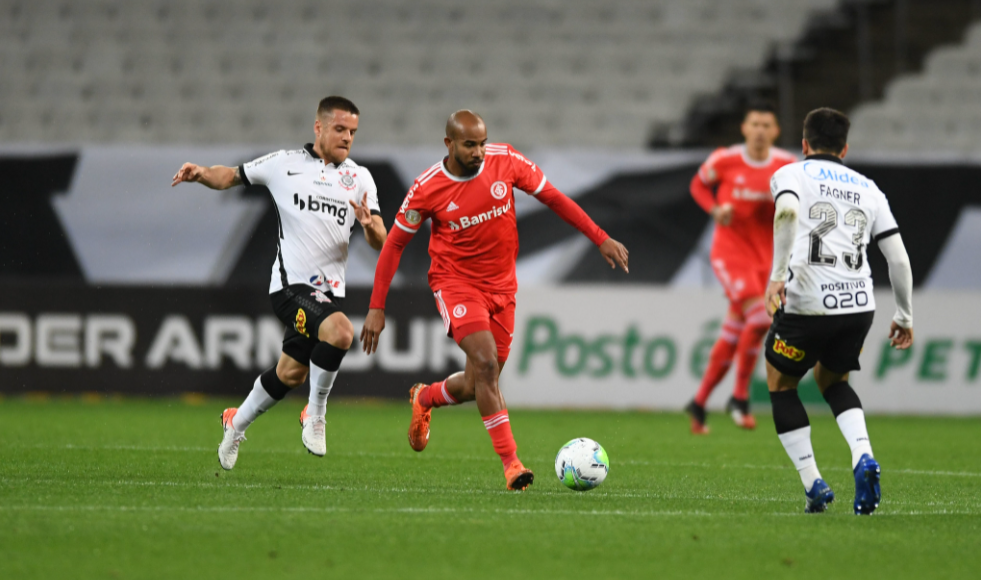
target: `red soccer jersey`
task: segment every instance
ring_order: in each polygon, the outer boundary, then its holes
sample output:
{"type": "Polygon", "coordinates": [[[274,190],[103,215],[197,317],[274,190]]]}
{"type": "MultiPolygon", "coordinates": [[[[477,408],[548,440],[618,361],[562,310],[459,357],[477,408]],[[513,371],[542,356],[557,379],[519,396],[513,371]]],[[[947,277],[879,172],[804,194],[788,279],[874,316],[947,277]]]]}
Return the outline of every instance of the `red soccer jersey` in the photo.
{"type": "Polygon", "coordinates": [[[715,150],[702,165],[692,184],[692,196],[708,213],[714,205],[729,203],[733,205],[733,218],[728,226],[716,226],[711,253],[712,260],[722,259],[730,270],[742,266],[754,268],[769,268],[772,261],[772,245],[774,205],[769,189],[769,183],[772,176],[778,169],[797,160],[791,153],[772,146],[767,160],[758,162],[749,158],[743,144],[715,150]],[[715,188],[715,194],[713,199],[711,188],[715,188]]]}
{"type": "Polygon", "coordinates": [[[447,171],[442,161],[434,165],[415,180],[396,217],[395,226],[414,234],[426,219],[432,220],[429,248],[431,263],[429,282],[433,289],[446,282],[461,281],[485,291],[496,293],[514,293],[517,289],[515,266],[519,247],[513,187],[534,195],[544,190],[547,181],[541,169],[507,144],[487,144],[484,162],[477,174],[468,178],[455,177],[447,171]]]}

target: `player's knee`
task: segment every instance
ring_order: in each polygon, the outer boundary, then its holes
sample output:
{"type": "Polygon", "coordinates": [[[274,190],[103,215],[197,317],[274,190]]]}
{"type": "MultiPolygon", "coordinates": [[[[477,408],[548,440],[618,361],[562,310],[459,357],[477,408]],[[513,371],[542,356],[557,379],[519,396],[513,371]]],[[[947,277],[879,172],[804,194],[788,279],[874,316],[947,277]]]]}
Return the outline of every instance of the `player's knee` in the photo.
{"type": "Polygon", "coordinates": [[[330,317],[322,323],[321,327],[318,333],[320,340],[343,350],[348,350],[353,342],[354,338],[354,331],[353,326],[349,319],[341,313],[330,317]]]}
{"type": "Polygon", "coordinates": [[[496,352],[486,352],[480,351],[471,360],[473,367],[478,379],[486,382],[491,379],[495,384],[498,373],[499,365],[496,352]]]}

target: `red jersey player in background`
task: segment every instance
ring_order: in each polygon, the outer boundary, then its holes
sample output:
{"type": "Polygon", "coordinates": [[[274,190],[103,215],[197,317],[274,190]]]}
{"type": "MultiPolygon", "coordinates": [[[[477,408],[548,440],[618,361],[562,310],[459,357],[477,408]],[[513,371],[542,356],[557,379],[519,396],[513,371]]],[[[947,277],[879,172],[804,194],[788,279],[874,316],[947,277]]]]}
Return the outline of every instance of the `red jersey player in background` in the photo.
{"type": "Polygon", "coordinates": [[[488,144],[484,120],[469,110],[455,112],[447,121],[445,142],[449,155],[419,176],[409,191],[378,259],[369,311],[361,335],[364,351],[373,353],[385,324],[384,311],[386,297],[403,249],[427,219],[431,219],[429,283],[448,333],[468,355],[465,370],[433,385],[417,384],[410,389],[412,417],[408,435],[412,449],[422,451],[428,442],[432,408],[475,400],[494,447],[504,466],[507,490],[523,490],[533,482],[534,475],[519,461],[505,403],[497,385],[500,372],[510,353],[514,324],[518,238],[513,191],[516,187],[534,196],[595,243],[606,261],[627,271],[628,253],[624,246],[607,236],[578,205],[549,183],[541,169],[507,144],[488,144]]]}
{"type": "Polygon", "coordinates": [[[685,409],[691,417],[691,431],[696,434],[707,434],[705,405],[714,388],[723,379],[736,357],[737,361],[735,388],[725,408],[739,427],[755,429],[755,419],[748,410],[749,382],[757,361],[762,341],[772,323],[763,301],[771,269],[774,205],[769,190],[770,178],[780,168],[797,160],[792,154],[772,146],[780,132],[773,105],[758,103],[748,107],[741,129],[746,143],[715,150],[699,169],[690,186],[692,197],[716,221],[710,258],[713,270],[724,288],[730,305],[718,339],[714,346],[700,387],[694,399],[685,409]]]}

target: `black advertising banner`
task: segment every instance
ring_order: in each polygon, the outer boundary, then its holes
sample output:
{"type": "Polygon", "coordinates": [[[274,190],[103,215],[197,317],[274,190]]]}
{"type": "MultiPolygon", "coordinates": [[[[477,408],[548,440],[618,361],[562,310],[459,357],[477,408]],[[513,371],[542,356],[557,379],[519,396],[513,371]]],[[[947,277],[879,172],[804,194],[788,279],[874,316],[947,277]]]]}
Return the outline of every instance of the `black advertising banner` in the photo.
{"type": "MultiPolygon", "coordinates": [[[[283,326],[273,315],[265,289],[228,289],[60,286],[56,285],[0,284],[0,392],[8,394],[30,392],[68,393],[95,392],[134,395],[170,395],[187,391],[218,395],[246,395],[259,373],[276,364],[281,350],[283,326]]],[[[430,291],[392,291],[388,300],[387,328],[377,354],[367,357],[354,344],[343,363],[333,393],[338,396],[404,398],[412,383],[437,381],[462,368],[465,357],[452,340],[447,337],[430,291]]],[[[368,290],[349,291],[343,306],[359,334],[370,296],[368,290]]]]}

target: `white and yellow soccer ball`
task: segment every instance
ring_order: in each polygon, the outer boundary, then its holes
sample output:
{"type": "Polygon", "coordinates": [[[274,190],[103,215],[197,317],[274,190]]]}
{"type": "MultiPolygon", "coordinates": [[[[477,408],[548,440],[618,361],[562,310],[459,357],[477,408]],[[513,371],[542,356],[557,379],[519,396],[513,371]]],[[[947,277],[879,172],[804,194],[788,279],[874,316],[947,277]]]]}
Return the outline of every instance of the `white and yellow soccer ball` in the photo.
{"type": "Polygon", "coordinates": [[[586,438],[579,438],[570,441],[561,447],[556,457],[555,464],[556,475],[562,484],[571,489],[578,491],[586,491],[597,487],[603,483],[609,472],[609,460],[605,449],[596,441],[586,438]]]}

